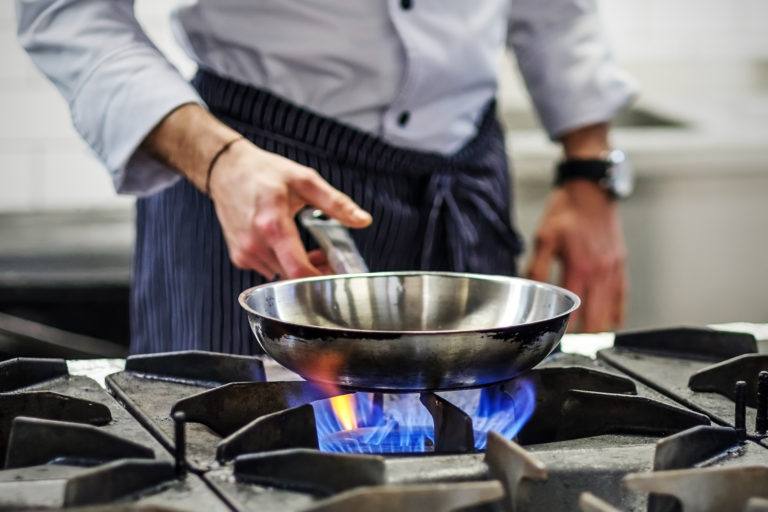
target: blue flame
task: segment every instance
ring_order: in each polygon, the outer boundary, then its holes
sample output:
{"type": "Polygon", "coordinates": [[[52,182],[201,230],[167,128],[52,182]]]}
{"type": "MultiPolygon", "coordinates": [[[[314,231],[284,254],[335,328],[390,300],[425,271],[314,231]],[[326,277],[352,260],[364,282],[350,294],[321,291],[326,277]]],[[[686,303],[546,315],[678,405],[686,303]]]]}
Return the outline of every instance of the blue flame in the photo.
{"type": "MultiPolygon", "coordinates": [[[[435,442],[433,418],[420,401],[418,393],[394,394],[379,394],[358,392],[354,394],[357,428],[345,430],[337,418],[329,400],[313,401],[320,450],[330,452],[373,453],[399,453],[432,452],[435,442]]],[[[478,389],[443,392],[437,393],[472,417],[476,450],[484,450],[488,431],[495,431],[509,439],[514,438],[533,414],[535,406],[535,391],[532,382],[526,379],[521,379],[509,384],[506,391],[497,386],[478,389]]]]}

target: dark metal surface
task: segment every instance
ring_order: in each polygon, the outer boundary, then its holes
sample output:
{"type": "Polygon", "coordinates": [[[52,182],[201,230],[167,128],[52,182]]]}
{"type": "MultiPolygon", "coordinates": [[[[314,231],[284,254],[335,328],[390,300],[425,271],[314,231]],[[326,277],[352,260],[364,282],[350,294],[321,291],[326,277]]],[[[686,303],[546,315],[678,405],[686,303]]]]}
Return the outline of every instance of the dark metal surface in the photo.
{"type": "Polygon", "coordinates": [[[183,476],[186,472],[187,468],[186,455],[186,415],[182,412],[177,412],[173,414],[174,428],[174,465],[177,476],[183,476]]]}
{"type": "MultiPolygon", "coordinates": [[[[593,368],[569,365],[538,368],[526,374],[525,378],[529,379],[534,383],[536,391],[536,407],[530,420],[518,435],[518,441],[524,444],[528,444],[551,441],[557,439],[557,431],[561,420],[564,401],[570,390],[574,389],[598,391],[609,393],[633,394],[637,391],[634,382],[624,377],[593,368]]],[[[514,381],[500,385],[503,389],[513,392],[514,381]]],[[[583,418],[583,422],[601,421],[598,419],[583,418]]]]}
{"type": "Polygon", "coordinates": [[[301,449],[289,449],[260,454],[241,455],[234,460],[234,474],[239,480],[248,481],[280,487],[292,488],[326,495],[345,491],[359,486],[383,485],[386,481],[384,458],[379,456],[324,453],[315,450],[301,449]]]}
{"type": "Polygon", "coordinates": [[[699,414],[649,398],[625,394],[580,390],[564,390],[559,393],[545,390],[537,395],[537,405],[532,417],[519,433],[517,437],[518,442],[525,445],[609,434],[665,435],[697,425],[710,423],[706,416],[699,414]]]}
{"type": "Polygon", "coordinates": [[[252,329],[261,347],[280,364],[310,380],[328,382],[357,389],[413,391],[450,389],[479,386],[508,380],[540,363],[558,343],[565,330],[570,313],[578,307],[579,299],[569,291],[547,284],[511,277],[441,272],[394,272],[390,273],[352,274],[317,277],[271,283],[246,290],[240,297],[240,303],[246,309],[252,329]]]}
{"type": "Polygon", "coordinates": [[[575,390],[569,392],[561,410],[561,420],[557,433],[557,439],[562,440],[612,433],[654,435],[668,435],[698,425],[709,425],[709,419],[704,415],[643,397],[587,391],[575,390]]]}
{"type": "MultiPolygon", "coordinates": [[[[107,386],[113,394],[143,427],[150,431],[169,453],[174,451],[174,424],[171,417],[171,411],[173,404],[181,399],[197,394],[211,384],[205,383],[159,379],[134,372],[123,371],[109,375],[105,378],[107,386]]],[[[196,423],[186,422],[186,452],[188,464],[195,469],[204,470],[215,464],[215,450],[220,438],[206,427],[196,423]]]]}
{"type": "Polygon", "coordinates": [[[152,487],[174,478],[173,465],[166,461],[152,461],[123,459],[88,470],[69,480],[66,484],[64,506],[83,505],[109,502],[126,495],[152,487]]]}
{"type": "Polygon", "coordinates": [[[572,389],[598,391],[609,393],[622,393],[635,394],[637,391],[635,383],[629,378],[597,369],[578,366],[564,366],[562,367],[546,367],[538,368],[525,375],[532,380],[536,387],[537,394],[561,395],[567,391],[572,389]]]}
{"type": "Polygon", "coordinates": [[[0,313],[0,354],[8,354],[16,356],[78,358],[124,357],[127,353],[126,347],[113,342],[66,331],[4,313],[0,313]]]}
{"type": "MultiPolygon", "coordinates": [[[[708,361],[690,358],[678,358],[639,351],[610,348],[599,351],[597,355],[599,360],[606,363],[623,372],[648,387],[695,411],[708,415],[712,420],[721,425],[733,425],[733,417],[734,405],[732,400],[722,395],[695,391],[689,388],[689,377],[699,371],[711,365],[708,361]]],[[[755,409],[747,408],[747,425],[754,425],[755,409]]]]}
{"type": "MultiPolygon", "coordinates": [[[[726,451],[738,449],[739,443],[738,436],[734,428],[709,426],[698,426],[662,439],[656,445],[653,470],[657,471],[688,468],[713,458],[720,456],[726,451]]],[[[648,498],[648,512],[677,512],[681,509],[679,503],[674,497],[652,494],[648,498]]]]}
{"type": "Polygon", "coordinates": [[[734,428],[740,440],[746,440],[746,391],[747,385],[745,381],[739,380],[734,384],[734,428]]]}
{"type": "Polygon", "coordinates": [[[123,459],[87,469],[64,466],[37,466],[0,472],[0,506],[9,507],[22,505],[28,507],[69,507],[111,502],[130,494],[154,487],[173,478],[173,466],[170,462],[150,461],[138,459],[123,459]]]}
{"type": "Polygon", "coordinates": [[[757,404],[756,411],[755,430],[757,435],[764,436],[768,430],[768,371],[761,371],[758,377],[757,404]]]}
{"type": "Polygon", "coordinates": [[[188,381],[194,383],[214,383],[221,384],[242,381],[266,381],[263,365],[260,359],[250,356],[241,356],[201,351],[180,351],[176,352],[129,356],[126,362],[125,371],[134,372],[172,380],[188,381]]]}
{"type": "Polygon", "coordinates": [[[227,436],[257,418],[268,414],[336,395],[305,381],[287,381],[283,382],[233,383],[217,387],[183,399],[173,405],[172,411],[184,411],[188,421],[204,424],[221,436],[227,436]]]}
{"type": "Polygon", "coordinates": [[[730,449],[738,447],[739,440],[734,428],[714,426],[697,426],[661,439],[656,443],[653,470],[662,470],[679,469],[693,466],[713,458],[730,449]]]}
{"type": "Polygon", "coordinates": [[[55,461],[60,464],[91,466],[123,458],[144,458],[151,459],[155,457],[153,450],[147,447],[86,424],[22,417],[18,417],[13,420],[6,453],[5,468],[14,468],[39,465],[55,461]]]}
{"type": "MultiPolygon", "coordinates": [[[[39,391],[46,390],[100,404],[110,409],[112,419],[108,424],[98,427],[99,431],[150,449],[158,459],[170,460],[170,456],[150,433],[146,430],[112,397],[93,380],[82,376],[67,376],[35,384],[30,388],[39,391]]],[[[196,476],[189,474],[184,479],[167,481],[158,488],[153,488],[129,499],[138,506],[150,507],[160,506],[181,510],[225,511],[230,509],[196,476]]],[[[35,503],[36,499],[54,496],[60,498],[64,496],[63,486],[69,476],[79,473],[85,469],[55,464],[0,471],[0,482],[7,481],[12,488],[0,492],[0,504],[7,497],[10,501],[11,491],[31,493],[23,504],[35,503]],[[29,480],[40,480],[45,484],[25,483],[21,489],[17,487],[18,478],[29,480]],[[40,491],[38,485],[45,485],[47,490],[40,491]],[[52,490],[58,486],[61,492],[57,494],[52,490]]],[[[146,390],[147,395],[160,399],[154,386],[148,386],[146,390]]],[[[47,438],[41,444],[54,444],[54,440],[47,438]]],[[[34,447],[30,448],[28,443],[27,448],[34,452],[34,447]]],[[[155,379],[154,383],[165,383],[155,379]]],[[[111,504],[102,506],[115,506],[111,504]]]]}
{"type": "Polygon", "coordinates": [[[7,442],[13,419],[20,416],[87,423],[95,425],[102,425],[108,423],[112,418],[109,408],[102,404],[47,391],[28,391],[30,392],[0,394],[0,439],[2,443],[0,447],[0,461],[5,459],[7,442]]]}
{"type": "Polygon", "coordinates": [[[616,333],[614,344],[615,349],[627,349],[668,355],[674,357],[714,360],[718,361],[744,354],[757,352],[756,340],[753,335],[744,333],[730,332],[704,328],[679,327],[675,328],[657,329],[616,333]]]}
{"type": "Polygon", "coordinates": [[[0,362],[0,392],[8,392],[39,383],[48,380],[68,375],[68,371],[66,361],[62,359],[32,358],[16,358],[0,362]]]}
{"type": "Polygon", "coordinates": [[[419,396],[421,402],[429,412],[433,419],[435,439],[434,452],[439,453],[459,453],[470,452],[474,450],[474,434],[472,420],[466,413],[445,399],[433,393],[423,393],[419,396]]]}
{"type": "Polygon", "coordinates": [[[768,370],[768,354],[745,354],[704,368],[693,374],[690,378],[688,383],[690,388],[695,391],[715,392],[734,400],[736,395],[734,385],[735,381],[744,381],[748,384],[745,393],[746,404],[751,407],[757,407],[758,376],[760,372],[768,370]]]}
{"type": "Polygon", "coordinates": [[[260,417],[221,441],[216,448],[217,459],[221,462],[232,460],[239,455],[291,448],[318,448],[318,441],[315,421],[314,410],[310,404],[300,406],[260,417]]]}

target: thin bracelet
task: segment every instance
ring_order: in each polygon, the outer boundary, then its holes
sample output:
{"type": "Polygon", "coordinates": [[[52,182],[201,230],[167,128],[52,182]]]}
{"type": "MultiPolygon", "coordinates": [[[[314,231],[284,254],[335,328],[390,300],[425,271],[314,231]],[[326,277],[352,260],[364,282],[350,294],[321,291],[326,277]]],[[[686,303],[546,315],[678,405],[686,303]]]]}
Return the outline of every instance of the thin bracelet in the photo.
{"type": "Polygon", "coordinates": [[[223,153],[227,151],[234,143],[246,138],[242,135],[224,144],[216,153],[212,158],[208,167],[206,176],[205,187],[204,191],[206,195],[210,196],[210,182],[213,169],[217,161],[223,153]]]}

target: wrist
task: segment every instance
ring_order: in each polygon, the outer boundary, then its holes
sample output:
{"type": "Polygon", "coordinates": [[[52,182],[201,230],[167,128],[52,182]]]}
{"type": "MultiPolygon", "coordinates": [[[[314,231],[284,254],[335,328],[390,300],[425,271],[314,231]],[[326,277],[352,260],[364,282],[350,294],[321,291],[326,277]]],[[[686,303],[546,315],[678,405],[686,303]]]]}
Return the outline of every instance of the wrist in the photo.
{"type": "Polygon", "coordinates": [[[584,160],[599,159],[607,153],[610,149],[610,145],[608,139],[608,123],[600,123],[579,128],[565,134],[561,139],[564,155],[567,160],[584,160]]]}
{"type": "Polygon", "coordinates": [[[562,184],[558,187],[573,202],[580,205],[587,204],[599,208],[616,209],[617,202],[598,184],[592,181],[584,179],[575,179],[562,184]]]}
{"type": "Polygon", "coordinates": [[[208,172],[212,161],[225,145],[240,137],[239,133],[222,123],[203,107],[197,104],[185,104],[173,111],[148,135],[143,144],[151,153],[185,177],[197,188],[203,192],[207,191],[208,172]]]}

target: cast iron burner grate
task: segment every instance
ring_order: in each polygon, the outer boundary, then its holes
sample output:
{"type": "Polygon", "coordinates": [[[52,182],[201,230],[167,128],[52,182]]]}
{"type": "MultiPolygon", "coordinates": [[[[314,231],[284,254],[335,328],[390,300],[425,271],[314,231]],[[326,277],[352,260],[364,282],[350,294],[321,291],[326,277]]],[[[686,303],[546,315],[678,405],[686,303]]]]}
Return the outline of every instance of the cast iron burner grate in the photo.
{"type": "Polygon", "coordinates": [[[184,413],[187,421],[203,424],[222,437],[216,446],[216,458],[221,464],[243,454],[295,448],[309,448],[332,452],[384,454],[426,453],[439,454],[476,452],[483,449],[488,431],[500,432],[507,439],[515,438],[522,444],[542,443],[610,434],[631,434],[647,436],[662,436],[709,422],[705,416],[646,397],[636,396],[635,384],[625,377],[592,368],[565,365],[539,368],[518,379],[478,389],[415,394],[346,393],[340,389],[336,394],[325,392],[308,382],[270,382],[234,383],[206,390],[178,401],[171,411],[184,413]],[[387,414],[393,402],[407,403],[406,411],[396,408],[394,413],[387,414]],[[343,406],[358,419],[352,421],[338,410],[343,406]]]}

